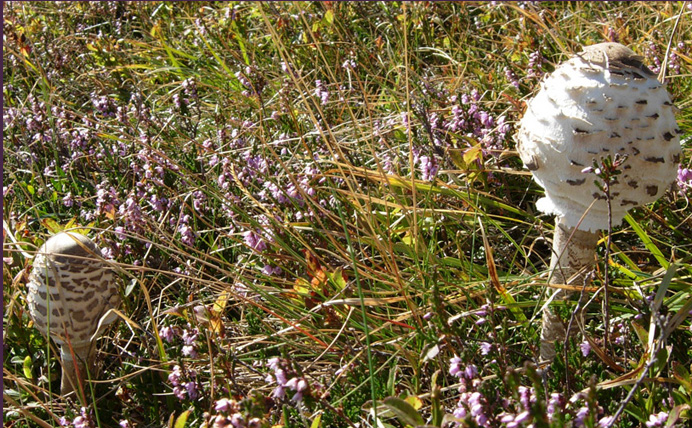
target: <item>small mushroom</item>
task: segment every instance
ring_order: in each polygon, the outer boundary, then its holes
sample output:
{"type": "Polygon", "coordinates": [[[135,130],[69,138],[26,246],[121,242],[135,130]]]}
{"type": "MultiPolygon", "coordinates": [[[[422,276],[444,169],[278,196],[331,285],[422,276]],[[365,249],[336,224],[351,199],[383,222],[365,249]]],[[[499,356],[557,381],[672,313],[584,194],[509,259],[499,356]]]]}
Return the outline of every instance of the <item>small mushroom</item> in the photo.
{"type": "MultiPolygon", "coordinates": [[[[531,171],[536,182],[545,189],[545,197],[537,201],[537,209],[543,213],[556,215],[550,283],[583,286],[586,274],[595,262],[595,250],[599,230],[608,229],[608,203],[594,183],[596,177],[587,175],[582,171],[606,156],[616,154],[627,157],[617,181],[611,187],[612,226],[619,225],[630,208],[657,200],[675,180],[681,149],[674,108],[665,86],[631,49],[617,43],[602,43],[583,48],[583,52],[563,63],[542,83],[540,91],[528,102],[526,112],[519,124],[517,149],[523,162],[531,171]]],[[[564,323],[546,307],[544,311],[540,355],[543,360],[552,360],[555,355],[555,340],[565,340],[564,323]]],[[[560,289],[555,298],[567,299],[570,293],[560,289]]]]}
{"type": "Polygon", "coordinates": [[[94,375],[95,340],[111,322],[118,318],[113,312],[104,317],[107,311],[118,306],[120,301],[117,285],[114,280],[114,274],[102,257],[99,249],[94,242],[84,235],[72,232],[61,232],[51,237],[40,248],[34,258],[32,271],[27,282],[29,313],[39,331],[60,346],[60,357],[62,364],[61,395],[67,395],[76,389],[79,382],[87,378],[87,370],[94,375]]]}

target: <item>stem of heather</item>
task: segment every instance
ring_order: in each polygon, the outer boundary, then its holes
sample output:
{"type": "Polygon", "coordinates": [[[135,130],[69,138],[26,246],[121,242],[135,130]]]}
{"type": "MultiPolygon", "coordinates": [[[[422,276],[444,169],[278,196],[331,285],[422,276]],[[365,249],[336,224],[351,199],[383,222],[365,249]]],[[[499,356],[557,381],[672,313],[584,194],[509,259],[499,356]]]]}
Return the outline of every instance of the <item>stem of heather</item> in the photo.
{"type": "Polygon", "coordinates": [[[605,331],[604,338],[604,349],[609,349],[610,345],[609,334],[610,334],[609,311],[609,264],[612,236],[612,209],[609,185],[606,184],[606,199],[608,211],[608,219],[607,242],[605,252],[604,281],[604,327],[605,331]]]}

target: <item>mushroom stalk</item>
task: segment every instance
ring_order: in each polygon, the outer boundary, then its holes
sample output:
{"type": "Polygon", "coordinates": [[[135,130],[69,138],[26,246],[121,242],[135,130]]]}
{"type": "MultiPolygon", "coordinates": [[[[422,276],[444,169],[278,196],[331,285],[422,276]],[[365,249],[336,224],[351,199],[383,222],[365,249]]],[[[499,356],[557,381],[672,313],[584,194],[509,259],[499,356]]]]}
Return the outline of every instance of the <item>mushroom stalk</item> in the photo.
{"type": "MultiPolygon", "coordinates": [[[[595,250],[599,236],[597,232],[584,231],[569,226],[563,216],[557,216],[556,221],[551,258],[549,284],[562,285],[583,286],[586,280],[587,275],[595,263],[595,250]]],[[[541,361],[552,361],[556,356],[555,341],[563,341],[566,337],[566,330],[563,320],[547,306],[543,310],[540,352],[541,361]]],[[[556,289],[554,299],[559,300],[568,300],[573,293],[569,290],[563,289],[556,289]]]]}
{"type": "Polygon", "coordinates": [[[88,343],[70,346],[66,343],[60,346],[60,357],[62,364],[61,391],[61,395],[65,396],[69,394],[73,391],[79,390],[79,386],[85,379],[89,379],[90,375],[94,375],[92,364],[95,349],[92,343],[88,343]],[[73,352],[76,359],[73,358],[73,352]]]}

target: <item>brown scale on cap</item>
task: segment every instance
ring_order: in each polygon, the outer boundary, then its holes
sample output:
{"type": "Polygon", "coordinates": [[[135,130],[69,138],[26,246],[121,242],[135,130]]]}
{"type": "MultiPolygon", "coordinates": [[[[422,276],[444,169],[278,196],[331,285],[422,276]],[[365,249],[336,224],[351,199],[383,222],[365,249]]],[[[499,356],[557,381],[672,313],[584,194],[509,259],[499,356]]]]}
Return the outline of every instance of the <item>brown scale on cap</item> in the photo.
{"type": "Polygon", "coordinates": [[[116,319],[113,315],[101,320],[108,310],[119,306],[120,298],[113,272],[102,258],[96,244],[84,235],[70,232],[61,232],[48,239],[38,251],[34,259],[32,271],[27,284],[29,312],[37,328],[43,335],[52,339],[61,349],[61,361],[63,366],[61,392],[64,396],[76,388],[78,380],[87,379],[86,370],[92,370],[95,349],[92,339],[96,335],[100,320],[103,327],[116,319]]]}

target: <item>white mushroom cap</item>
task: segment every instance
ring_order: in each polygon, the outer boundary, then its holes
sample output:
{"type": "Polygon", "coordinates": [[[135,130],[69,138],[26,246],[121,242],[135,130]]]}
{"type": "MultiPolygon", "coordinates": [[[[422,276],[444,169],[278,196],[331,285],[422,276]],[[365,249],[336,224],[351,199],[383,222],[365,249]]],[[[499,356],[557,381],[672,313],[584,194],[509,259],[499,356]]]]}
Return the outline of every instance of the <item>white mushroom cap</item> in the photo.
{"type": "Polygon", "coordinates": [[[600,159],[617,154],[628,155],[615,184],[611,188],[612,225],[619,225],[629,209],[657,200],[675,180],[681,155],[680,132],[675,120],[673,104],[665,87],[642,62],[642,58],[626,47],[617,43],[602,43],[586,47],[584,51],[561,65],[544,81],[538,94],[528,102],[527,110],[519,125],[517,149],[524,163],[533,174],[534,178],[545,190],[545,197],[538,201],[537,208],[546,214],[555,214],[564,218],[568,226],[576,228],[581,217],[596,198],[594,205],[578,227],[583,230],[592,231],[608,228],[608,208],[601,191],[595,185],[596,175],[581,172],[600,159]]]}
{"type": "MultiPolygon", "coordinates": [[[[65,368],[66,363],[73,370],[72,352],[81,360],[86,360],[89,364],[93,350],[92,337],[96,334],[100,324],[101,328],[118,318],[114,315],[101,319],[108,310],[119,306],[120,298],[113,272],[102,258],[99,248],[86,236],[71,232],[61,232],[48,239],[36,254],[27,286],[28,292],[27,298],[30,315],[39,331],[61,346],[61,359],[65,368]]],[[[63,369],[63,383],[67,371],[63,369]]]]}

